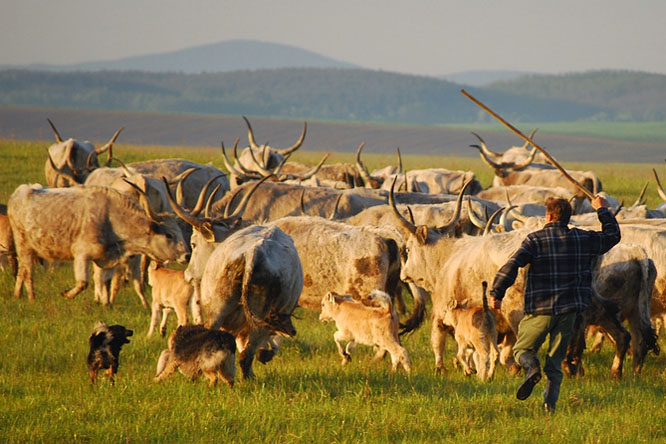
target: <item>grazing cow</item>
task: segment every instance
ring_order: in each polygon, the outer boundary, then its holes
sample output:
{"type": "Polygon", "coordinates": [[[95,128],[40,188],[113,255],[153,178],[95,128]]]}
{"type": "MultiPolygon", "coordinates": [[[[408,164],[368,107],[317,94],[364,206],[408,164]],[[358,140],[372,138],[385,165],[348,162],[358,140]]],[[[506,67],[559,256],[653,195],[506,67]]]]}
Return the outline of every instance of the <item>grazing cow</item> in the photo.
{"type": "Polygon", "coordinates": [[[184,270],[174,270],[166,268],[153,261],[148,268],[148,282],[152,289],[151,320],[147,336],[151,336],[158,324],[161,311],[162,319],[160,325],[160,335],[165,337],[169,311],[175,311],[179,326],[186,325],[188,321],[187,314],[187,307],[190,306],[193,324],[198,324],[202,323],[200,307],[200,302],[195,295],[194,288],[184,280],[184,270]]]}
{"type": "Polygon", "coordinates": [[[307,123],[304,122],[303,130],[301,135],[294,145],[290,147],[282,149],[276,149],[266,144],[260,146],[256,142],[252,128],[248,119],[244,115],[243,118],[248,128],[248,134],[249,146],[242,150],[239,160],[236,165],[236,169],[240,169],[242,165],[246,169],[252,172],[262,173],[267,171],[272,172],[290,155],[300,147],[304,141],[307,129],[307,123]]]}
{"type": "Polygon", "coordinates": [[[373,346],[378,350],[373,361],[377,361],[385,356],[386,352],[390,353],[392,364],[392,371],[396,371],[400,364],[407,374],[411,372],[411,363],[407,351],[400,343],[398,332],[398,317],[393,304],[389,295],[379,290],[375,290],[369,294],[367,303],[363,298],[359,301],[353,299],[351,295],[340,296],[334,292],[329,292],[321,301],[320,321],[334,321],[338,330],[334,334],[334,339],[339,353],[342,357],[342,365],[345,365],[351,361],[351,353],[358,343],[373,346]],[[342,343],[349,340],[345,348],[342,343]]]}
{"type": "Polygon", "coordinates": [[[496,362],[499,355],[497,344],[498,337],[495,317],[488,306],[487,295],[487,282],[483,281],[482,307],[472,307],[461,304],[456,300],[452,299],[444,315],[442,322],[454,329],[454,336],[458,345],[455,363],[461,364],[466,375],[471,375],[473,371],[466,356],[467,352],[471,349],[474,366],[478,377],[483,381],[493,378],[496,362]]]}
{"type": "Polygon", "coordinates": [[[265,344],[271,335],[276,334],[289,337],[297,333],[290,320],[303,287],[303,273],[300,260],[292,239],[276,226],[254,225],[241,230],[231,235],[214,249],[207,262],[201,278],[201,303],[207,327],[215,329],[221,328],[234,335],[240,356],[239,360],[244,379],[253,377],[252,362],[259,347],[265,344]]]}
{"type": "Polygon", "coordinates": [[[432,194],[458,194],[464,185],[468,186],[466,193],[473,195],[482,190],[482,185],[475,177],[475,173],[468,171],[454,171],[442,168],[436,168],[417,170],[413,170],[406,172],[402,172],[402,160],[398,148],[398,160],[399,166],[397,170],[391,166],[375,171],[371,174],[363,164],[360,157],[364,142],[357,149],[356,160],[356,167],[367,188],[380,189],[389,191],[394,181],[398,184],[396,190],[404,190],[408,192],[418,192],[432,194]]]}
{"type": "MultiPolygon", "coordinates": [[[[520,169],[521,165],[524,167],[527,163],[531,168],[547,169],[551,169],[555,168],[549,162],[545,156],[535,148],[529,149],[529,142],[525,142],[523,146],[514,146],[509,148],[502,153],[497,153],[489,149],[483,139],[477,133],[471,132],[479,141],[480,145],[469,145],[478,149],[485,158],[492,159],[495,163],[516,169],[520,169]]],[[[535,129],[530,133],[529,138],[532,139],[537,130],[535,129]]]]}
{"type": "MultiPolygon", "coordinates": [[[[491,160],[480,150],[481,159],[495,171],[492,187],[515,185],[526,185],[555,188],[560,187],[571,190],[576,196],[580,195],[580,190],[564,177],[558,170],[550,168],[546,169],[534,168],[530,168],[530,161],[522,165],[513,165],[499,164],[491,160]]],[[[597,195],[602,189],[602,185],[600,180],[596,174],[590,171],[570,171],[567,172],[594,195],[597,195]]]]}
{"type": "Polygon", "coordinates": [[[197,378],[203,373],[209,380],[209,385],[212,389],[217,383],[218,379],[223,379],[232,389],[235,378],[235,358],[236,344],[233,335],[218,329],[209,329],[201,325],[191,325],[187,326],[179,326],[170,336],[168,342],[168,349],[163,350],[158,360],[157,371],[154,380],[158,382],[163,380],[177,370],[186,376],[193,380],[197,378]]]}
{"type": "Polygon", "coordinates": [[[34,258],[40,258],[52,261],[74,261],[75,286],[64,293],[65,298],[73,298],[88,285],[88,263],[92,261],[102,268],[113,268],[125,256],[131,254],[146,254],[152,259],[164,262],[172,260],[185,264],[189,255],[180,230],[173,218],[153,214],[145,203],[143,208],[132,198],[110,188],[78,186],[67,188],[45,188],[40,185],[20,185],[8,201],[8,214],[13,233],[18,261],[18,271],[14,297],[20,297],[24,285],[30,300],[34,299],[32,268],[34,258]]]}
{"type": "Polygon", "coordinates": [[[101,321],[96,324],[92,333],[89,338],[89,344],[90,348],[87,360],[88,371],[91,383],[94,384],[99,370],[107,370],[105,373],[109,378],[111,385],[115,382],[114,377],[118,370],[119,364],[119,354],[123,345],[130,342],[128,338],[133,335],[133,331],[128,329],[121,325],[117,325],[107,326],[106,322],[101,321]]]}
{"type": "Polygon", "coordinates": [[[52,122],[48,120],[54,132],[57,143],[52,145],[48,148],[48,158],[45,164],[45,176],[48,187],[67,187],[84,183],[87,177],[91,172],[100,166],[99,161],[97,156],[107,151],[109,154],[107,162],[108,167],[112,157],[112,147],[123,128],[118,129],[113,137],[102,147],[96,150],[92,143],[88,141],[79,141],[71,138],[63,141],[52,122]]]}

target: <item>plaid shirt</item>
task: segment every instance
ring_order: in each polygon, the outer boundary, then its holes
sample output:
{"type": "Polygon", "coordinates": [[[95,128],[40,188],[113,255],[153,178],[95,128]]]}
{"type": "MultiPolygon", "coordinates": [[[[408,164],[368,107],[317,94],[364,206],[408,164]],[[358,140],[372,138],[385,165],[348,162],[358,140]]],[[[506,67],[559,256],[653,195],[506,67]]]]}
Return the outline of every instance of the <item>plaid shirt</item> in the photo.
{"type": "Polygon", "coordinates": [[[530,233],[506,264],[502,266],[496,275],[490,293],[495,299],[501,300],[504,296],[505,292],[515,281],[519,268],[530,264],[527,274],[524,295],[524,310],[525,314],[552,315],[582,311],[589,305],[592,289],[592,270],[595,258],[609,250],[620,241],[620,228],[612,214],[607,208],[601,208],[596,212],[602,225],[602,231],[589,231],[571,228],[560,222],[553,222],[545,225],[543,229],[530,233]]]}

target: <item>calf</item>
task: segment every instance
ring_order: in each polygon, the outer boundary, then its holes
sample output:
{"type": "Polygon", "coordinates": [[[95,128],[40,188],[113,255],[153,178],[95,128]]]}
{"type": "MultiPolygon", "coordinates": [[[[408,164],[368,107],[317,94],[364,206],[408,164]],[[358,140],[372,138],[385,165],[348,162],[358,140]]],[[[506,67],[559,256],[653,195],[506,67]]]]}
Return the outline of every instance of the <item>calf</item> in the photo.
{"type": "Polygon", "coordinates": [[[235,357],[236,345],[234,337],[229,333],[216,329],[209,329],[200,325],[188,325],[178,327],[170,336],[168,342],[168,349],[163,350],[158,360],[157,371],[155,378],[156,382],[163,380],[177,370],[194,380],[203,373],[209,380],[211,389],[216,384],[219,377],[233,387],[235,375],[235,357]]]}
{"type": "Polygon", "coordinates": [[[109,378],[112,385],[114,384],[114,375],[117,373],[119,364],[119,354],[123,345],[130,342],[127,338],[133,335],[133,331],[128,329],[121,325],[113,325],[109,327],[105,322],[99,321],[96,325],[89,339],[90,349],[87,360],[88,372],[90,377],[90,381],[94,384],[99,370],[107,369],[106,374],[109,378]]]}
{"type": "Polygon", "coordinates": [[[152,289],[152,313],[150,327],[147,334],[148,338],[152,335],[158,323],[160,309],[162,312],[162,320],[160,324],[160,332],[161,336],[165,336],[169,311],[175,311],[178,319],[178,325],[182,326],[187,324],[187,307],[190,303],[193,324],[201,324],[202,322],[199,299],[195,294],[194,288],[185,281],[184,276],[184,271],[165,268],[153,261],[148,268],[148,282],[152,289]]]}
{"type": "Polygon", "coordinates": [[[483,292],[482,297],[483,307],[469,307],[461,306],[455,299],[451,300],[442,320],[444,324],[454,328],[454,335],[458,348],[455,363],[461,364],[466,375],[473,374],[468,350],[472,349],[471,357],[476,370],[477,375],[482,381],[492,378],[499,353],[497,343],[498,335],[496,327],[496,320],[488,305],[487,298],[487,281],[482,281],[483,292]]]}
{"type": "Polygon", "coordinates": [[[411,363],[406,349],[401,346],[398,334],[398,317],[389,295],[379,290],[375,290],[362,301],[357,301],[348,295],[341,296],[331,291],[322,299],[320,321],[334,321],[338,330],[333,334],[339,352],[343,359],[342,364],[344,365],[351,361],[351,353],[358,343],[374,346],[378,348],[374,361],[381,359],[387,351],[391,356],[392,370],[396,372],[399,363],[408,374],[411,370],[411,363]],[[341,342],[349,340],[345,350],[341,342]]]}

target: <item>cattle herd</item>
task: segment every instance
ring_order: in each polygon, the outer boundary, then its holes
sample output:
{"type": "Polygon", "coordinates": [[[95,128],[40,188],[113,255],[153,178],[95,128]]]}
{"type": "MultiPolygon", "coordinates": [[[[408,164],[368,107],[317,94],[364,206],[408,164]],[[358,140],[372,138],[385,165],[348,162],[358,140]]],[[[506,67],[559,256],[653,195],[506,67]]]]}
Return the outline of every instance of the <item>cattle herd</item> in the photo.
{"type": "MultiPolygon", "coordinates": [[[[124,164],[113,156],[113,146],[122,128],[101,148],[73,139],[63,140],[49,119],[56,139],[45,161],[45,185],[23,184],[14,191],[0,215],[0,256],[17,277],[13,296],[34,299],[33,271],[38,261],[73,261],[75,282],[62,296],[73,298],[88,286],[91,261],[95,301],[111,306],[122,283],[129,282],[146,308],[145,283],[153,288],[148,337],[157,329],[165,337],[168,311],[177,311],[178,326],[158,360],[156,380],[162,380],[177,369],[193,379],[203,373],[213,386],[219,378],[233,386],[236,355],[244,378],[253,377],[253,359],[266,363],[278,352],[282,339],[297,334],[290,317],[297,306],[320,312],[320,320],[334,322],[337,329],[333,339],[345,365],[357,343],[376,347],[376,361],[390,353],[393,370],[411,371],[412,363],[399,337],[422,326],[430,298],[431,342],[437,371],[443,371],[446,340],[451,335],[458,344],[455,365],[483,380],[491,379],[497,360],[512,373],[519,370],[511,355],[523,309],[524,269],[507,293],[500,312],[487,308],[486,287],[529,232],[543,225],[547,196],[568,198],[575,210],[570,223],[582,228],[599,229],[598,221],[586,197],[528,143],[496,153],[474,132],[481,158],[496,174],[491,188],[483,189],[473,172],[437,168],[403,171],[399,151],[397,165],[370,172],[361,160],[363,144],[357,149],[356,162],[311,167],[288,160],[305,140],[307,124],[293,146],[282,149],[256,143],[250,122],[246,118],[249,146],[239,151],[237,138],[231,160],[223,144],[221,152],[227,171],[178,158],[124,164]],[[188,265],[184,272],[167,267],[172,262],[188,265]],[[406,314],[403,294],[414,298],[406,314]],[[58,221],[47,217],[59,213],[58,221]]],[[[583,373],[581,359],[587,333],[610,338],[616,350],[610,374],[620,377],[626,352],[631,349],[634,372],[640,372],[649,350],[658,353],[657,335],[666,318],[666,203],[649,210],[640,198],[630,207],[605,194],[600,179],[591,171],[568,172],[593,194],[604,194],[620,222],[622,241],[598,261],[595,270],[593,303],[578,321],[575,337],[562,368],[571,373],[583,373]]],[[[91,348],[105,343],[97,327],[90,340],[91,348]]],[[[655,171],[660,197],[666,197],[655,171]]],[[[101,365],[98,361],[91,372],[91,381],[101,365]]]]}

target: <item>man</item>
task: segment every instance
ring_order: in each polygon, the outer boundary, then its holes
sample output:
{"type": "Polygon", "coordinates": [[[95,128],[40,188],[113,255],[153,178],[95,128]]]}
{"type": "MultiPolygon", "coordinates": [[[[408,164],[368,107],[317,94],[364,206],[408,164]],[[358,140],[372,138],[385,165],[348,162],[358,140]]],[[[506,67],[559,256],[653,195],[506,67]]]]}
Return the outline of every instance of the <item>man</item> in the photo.
{"type": "Polygon", "coordinates": [[[514,283],[519,269],[529,264],[524,292],[524,316],[519,325],[517,341],[514,347],[514,357],[525,371],[525,379],[517,391],[517,398],[522,401],[529,397],[534,387],[541,380],[541,368],[536,353],[549,335],[549,345],[544,368],[548,380],[544,395],[544,411],[552,413],[555,409],[562,379],[561,364],[572,336],[576,315],[589,307],[592,290],[592,269],[595,258],[611,249],[620,239],[620,230],[614,215],[607,209],[608,202],[601,196],[595,196],[591,202],[602,225],[602,231],[588,231],[567,227],[572,210],[567,199],[549,198],[546,202],[546,224],[543,229],[530,233],[515,253],[497,273],[490,292],[494,308],[499,309],[506,290],[514,283]]]}

